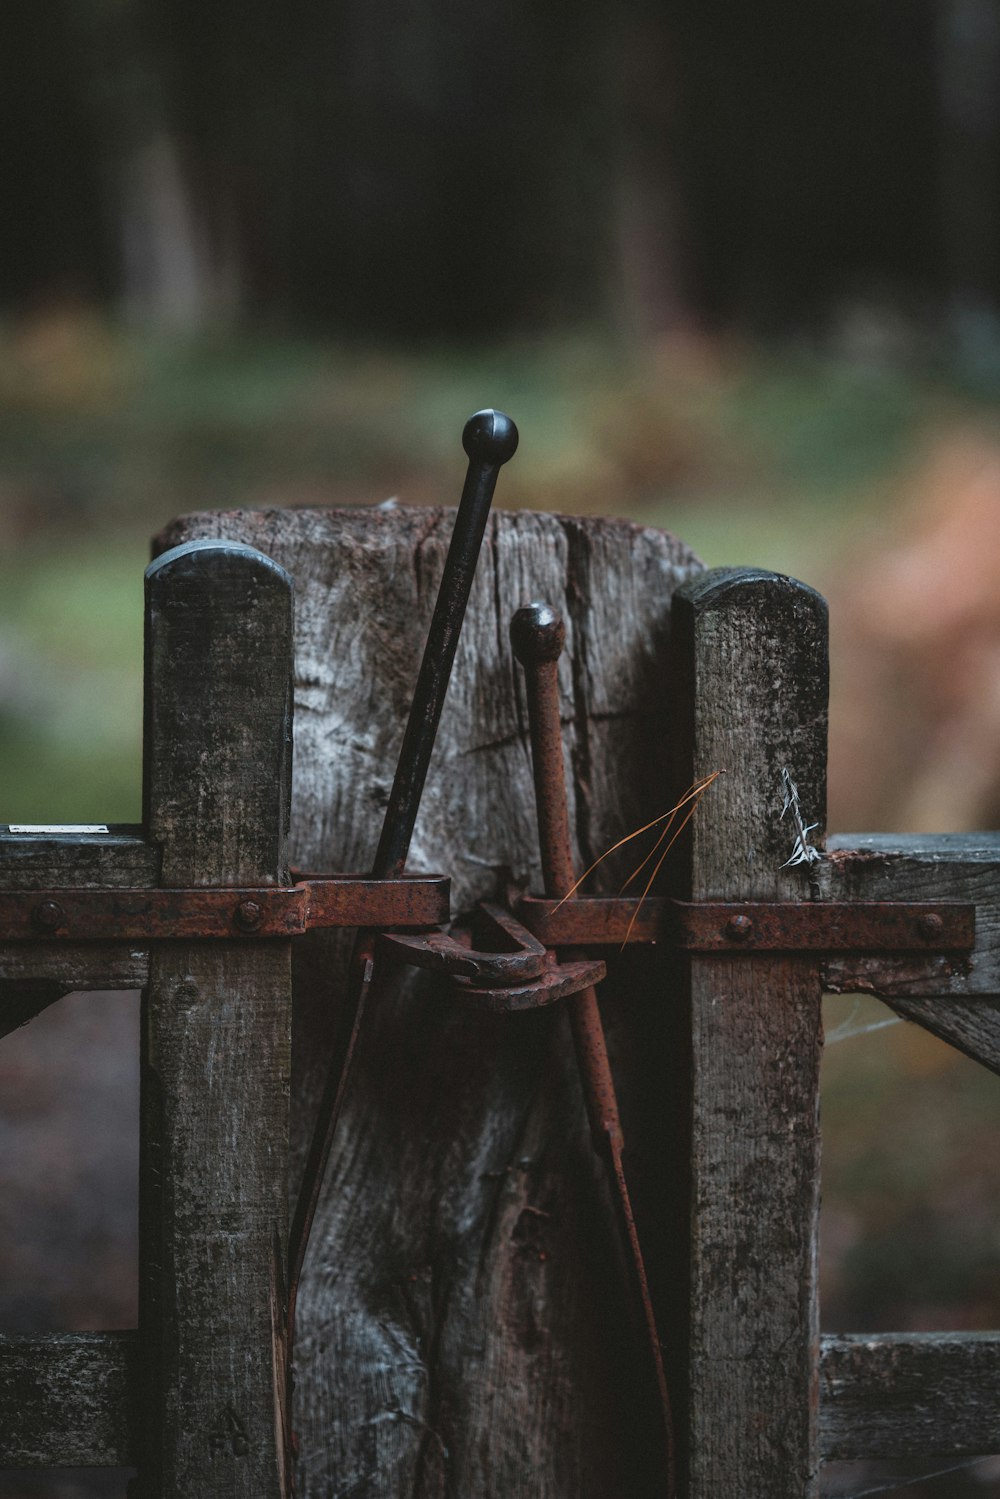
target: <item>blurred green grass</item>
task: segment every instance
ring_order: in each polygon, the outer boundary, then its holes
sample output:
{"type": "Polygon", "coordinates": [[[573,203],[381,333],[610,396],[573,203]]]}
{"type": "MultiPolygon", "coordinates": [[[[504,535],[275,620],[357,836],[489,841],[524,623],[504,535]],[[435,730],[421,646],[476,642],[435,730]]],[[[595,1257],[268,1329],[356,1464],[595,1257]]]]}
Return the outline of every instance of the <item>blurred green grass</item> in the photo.
{"type": "Polygon", "coordinates": [[[0,816],[7,821],[138,821],[140,801],[143,570],[148,550],[133,539],[81,538],[60,544],[36,540],[0,559],[0,679],[5,661],[8,690],[0,696],[0,764],[3,768],[4,808],[0,816]]]}

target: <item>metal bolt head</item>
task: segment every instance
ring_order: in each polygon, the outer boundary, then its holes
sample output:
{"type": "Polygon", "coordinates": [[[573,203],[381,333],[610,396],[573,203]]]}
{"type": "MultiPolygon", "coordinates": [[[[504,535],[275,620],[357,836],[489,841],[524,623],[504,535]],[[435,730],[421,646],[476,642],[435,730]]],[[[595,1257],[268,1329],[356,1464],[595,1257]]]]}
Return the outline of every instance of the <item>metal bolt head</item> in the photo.
{"type": "Polygon", "coordinates": [[[44,930],[49,931],[55,930],[64,923],[65,915],[62,907],[56,901],[43,901],[34,907],[30,915],[35,925],[44,930]]]}
{"type": "Polygon", "coordinates": [[[545,602],[533,602],[518,609],[511,620],[510,635],[513,651],[518,660],[525,666],[540,662],[557,660],[562,651],[565,640],[565,626],[558,610],[545,602]]]}
{"type": "Polygon", "coordinates": [[[725,934],[728,939],[735,942],[747,942],[754,934],[754,923],[752,919],[744,914],[738,914],[731,917],[726,924],[725,934]]]}
{"type": "Polygon", "coordinates": [[[928,913],[921,916],[918,923],[921,936],[928,941],[932,941],[940,937],[944,928],[943,918],[938,913],[928,913]]]}
{"type": "Polygon", "coordinates": [[[234,914],[234,923],[240,929],[247,932],[253,931],[260,927],[264,918],[264,911],[259,903],[250,899],[240,901],[234,914]]]}
{"type": "Polygon", "coordinates": [[[472,461],[499,466],[509,460],[517,449],[519,437],[517,428],[513,421],[502,412],[488,408],[474,414],[465,424],[462,440],[466,454],[472,461]]]}

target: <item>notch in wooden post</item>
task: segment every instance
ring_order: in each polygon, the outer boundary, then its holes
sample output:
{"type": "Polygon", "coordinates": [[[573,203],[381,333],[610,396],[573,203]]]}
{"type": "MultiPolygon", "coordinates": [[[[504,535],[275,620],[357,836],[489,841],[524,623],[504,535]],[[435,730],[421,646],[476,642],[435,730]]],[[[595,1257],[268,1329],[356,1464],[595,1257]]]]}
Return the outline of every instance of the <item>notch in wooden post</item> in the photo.
{"type": "MultiPolygon", "coordinates": [[[[156,944],[143,1004],[140,1202],[140,1336],[145,1377],[141,1499],[283,1499],[289,1487],[284,1355],[289,1063],[291,1003],[290,942],[213,940],[156,944]]],[[[251,547],[225,542],[194,542],[175,548],[154,561],[146,575],[145,833],[162,851],[162,884],[169,887],[265,885],[285,882],[291,760],[292,584],[284,570],[251,547]]]]}

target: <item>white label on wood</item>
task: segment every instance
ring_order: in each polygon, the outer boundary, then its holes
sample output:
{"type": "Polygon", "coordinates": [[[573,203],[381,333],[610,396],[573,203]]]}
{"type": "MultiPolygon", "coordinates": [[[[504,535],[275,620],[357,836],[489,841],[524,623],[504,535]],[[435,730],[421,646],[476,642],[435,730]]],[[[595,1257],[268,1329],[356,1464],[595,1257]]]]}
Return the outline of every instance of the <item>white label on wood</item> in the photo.
{"type": "Polygon", "coordinates": [[[108,825],[100,824],[62,824],[46,825],[24,824],[10,824],[7,831],[12,834],[42,834],[55,835],[78,834],[106,834],[110,831],[108,825]]]}

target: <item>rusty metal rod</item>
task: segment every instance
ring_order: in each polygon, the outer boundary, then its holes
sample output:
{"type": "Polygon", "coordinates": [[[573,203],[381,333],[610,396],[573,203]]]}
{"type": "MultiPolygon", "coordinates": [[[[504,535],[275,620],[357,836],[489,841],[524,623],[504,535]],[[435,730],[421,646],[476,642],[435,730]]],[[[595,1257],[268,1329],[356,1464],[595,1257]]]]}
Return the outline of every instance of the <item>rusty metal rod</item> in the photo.
{"type": "MultiPolygon", "coordinates": [[[[403,872],[500,467],[514,455],[519,438],[514,422],[501,412],[488,408],[473,415],[465,424],[462,440],[469,464],[399,756],[393,784],[372,869],[374,878],[394,878],[403,872]]],[[[291,1362],[296,1302],[302,1267],[374,973],[375,932],[361,928],[356,937],[347,986],[349,1014],[341,1033],[346,1038],[332,1058],[291,1225],[289,1245],[288,1356],[291,1362]]]]}
{"type": "MultiPolygon", "coordinates": [[[[575,883],[565,781],[557,666],[565,641],[565,628],[559,613],[546,603],[533,603],[516,611],[510,629],[513,652],[524,667],[542,867],[546,895],[552,900],[566,897],[575,883]]],[[[664,1449],[667,1495],[675,1494],[674,1429],[660,1341],[644,1262],[623,1167],[624,1138],[596,991],[592,986],[566,1000],[593,1144],[611,1175],[620,1230],[627,1245],[632,1291],[644,1322],[664,1425],[664,1449]]],[[[576,952],[564,952],[561,958],[577,958],[576,952]]]]}

